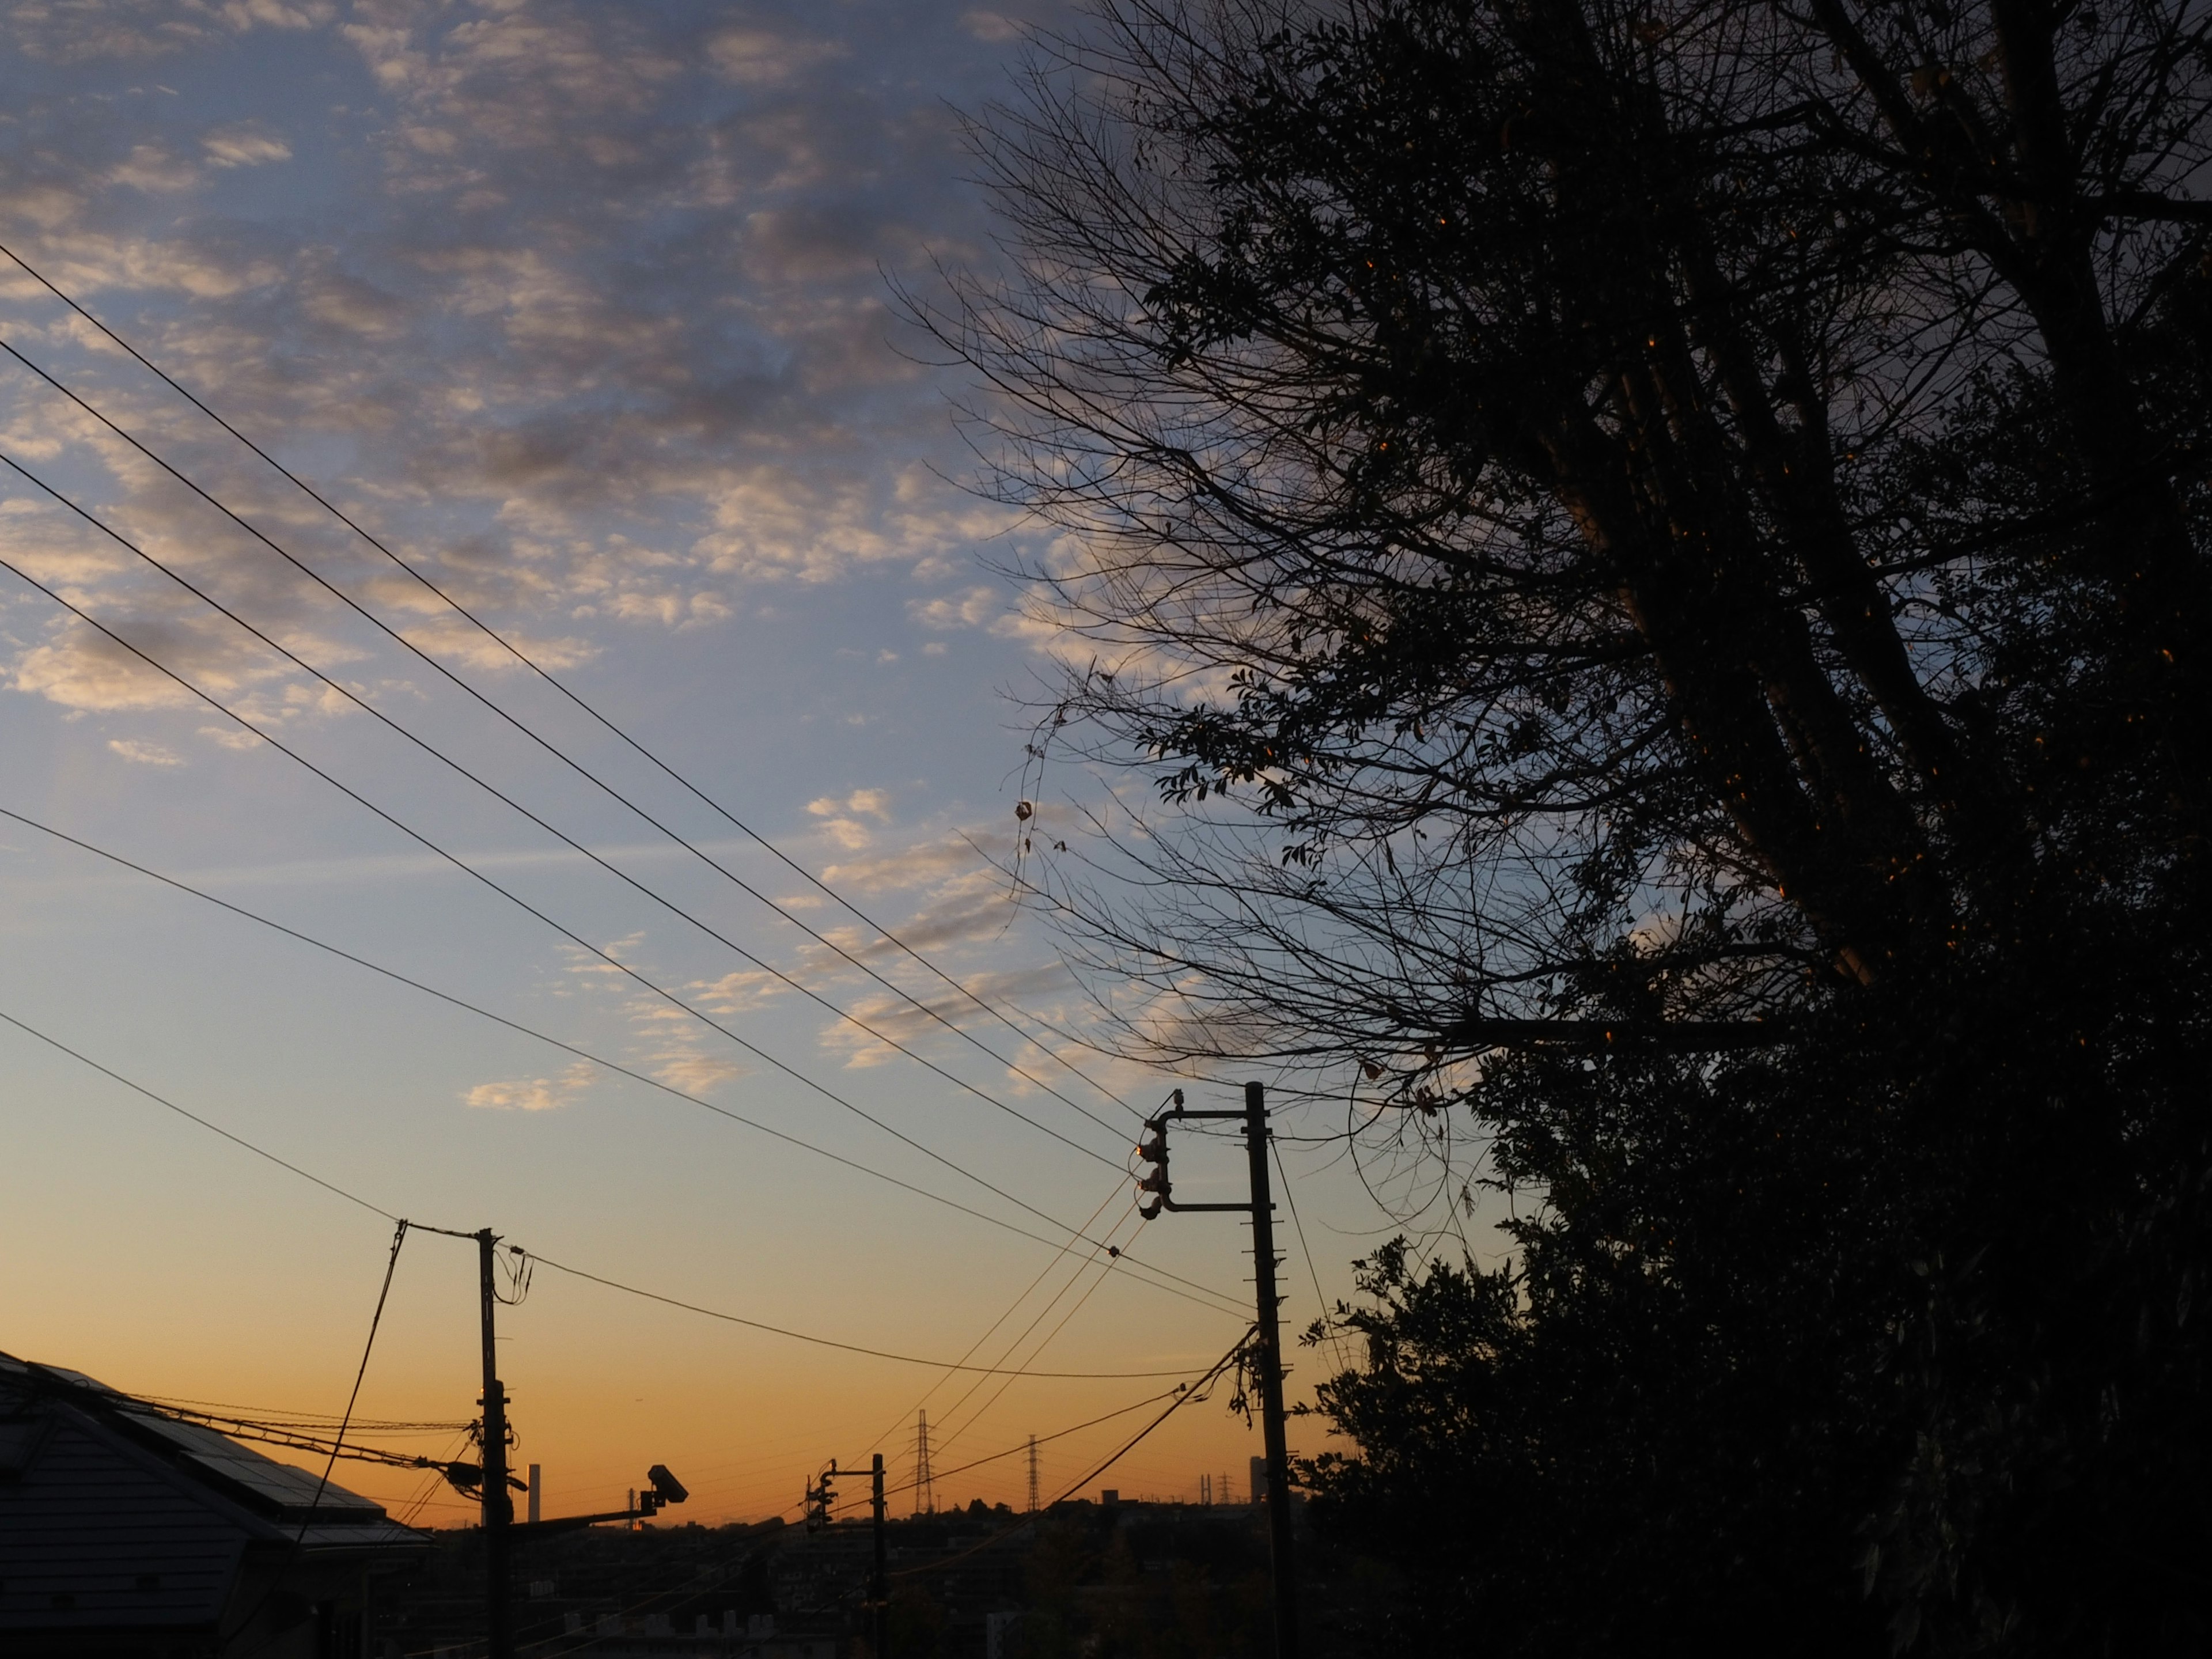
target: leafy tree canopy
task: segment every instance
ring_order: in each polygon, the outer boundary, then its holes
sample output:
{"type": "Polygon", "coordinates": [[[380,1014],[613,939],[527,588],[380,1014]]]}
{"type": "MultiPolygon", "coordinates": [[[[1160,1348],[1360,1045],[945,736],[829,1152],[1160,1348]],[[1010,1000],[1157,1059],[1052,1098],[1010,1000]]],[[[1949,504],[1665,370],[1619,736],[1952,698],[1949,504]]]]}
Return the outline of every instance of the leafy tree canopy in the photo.
{"type": "Polygon", "coordinates": [[[2212,604],[2206,474],[2212,406],[2212,9],[2197,3],[1355,0],[1328,5],[1121,0],[977,131],[1018,271],[926,317],[986,383],[975,432],[995,489],[1069,532],[1027,574],[1042,608],[1085,647],[1034,745],[1152,775],[1159,810],[1097,806],[1098,838],[1024,868],[1122,1013],[1131,1045],[1170,1061],[1266,1058],[1484,1146],[1491,1180],[1533,1198],[1504,1272],[1370,1261],[1370,1363],[1324,1393],[1358,1454],[1316,1469],[1327,1506],[1423,1560],[1429,1636],[1547,1654],[1759,1640],[1793,1650],[2130,1651],[2203,1641],[2211,1601],[2203,1324],[2192,1312],[2207,1241],[2205,860],[2212,604]]]}

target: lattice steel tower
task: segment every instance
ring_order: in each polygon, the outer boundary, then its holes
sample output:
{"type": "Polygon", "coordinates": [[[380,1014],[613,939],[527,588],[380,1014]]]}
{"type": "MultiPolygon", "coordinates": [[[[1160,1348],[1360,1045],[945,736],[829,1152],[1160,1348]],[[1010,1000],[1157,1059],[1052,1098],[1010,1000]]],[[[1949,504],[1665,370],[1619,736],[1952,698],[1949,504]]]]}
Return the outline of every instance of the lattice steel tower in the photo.
{"type": "Polygon", "coordinates": [[[926,1410],[918,1413],[915,1487],[915,1514],[934,1513],[930,1446],[926,1410]]]}

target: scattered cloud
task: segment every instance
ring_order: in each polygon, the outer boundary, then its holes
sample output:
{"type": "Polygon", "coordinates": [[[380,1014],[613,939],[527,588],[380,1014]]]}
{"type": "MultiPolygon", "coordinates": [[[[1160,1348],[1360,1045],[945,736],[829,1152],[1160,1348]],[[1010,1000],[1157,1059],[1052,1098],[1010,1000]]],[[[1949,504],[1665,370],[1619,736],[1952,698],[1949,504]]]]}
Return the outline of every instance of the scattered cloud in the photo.
{"type": "Polygon", "coordinates": [[[693,1095],[702,1095],[721,1083],[744,1075],[744,1068],[735,1061],[696,1051],[665,1055],[651,1065],[650,1074],[675,1088],[693,1095]]]}
{"type": "Polygon", "coordinates": [[[826,817],[842,812],[865,814],[888,823],[890,816],[888,792],[880,789],[865,788],[854,791],[841,800],[835,797],[823,797],[809,802],[806,809],[809,813],[818,817],[826,817]]]}
{"type": "Polygon", "coordinates": [[[198,167],[173,155],[158,142],[134,143],[125,158],[110,169],[106,177],[110,183],[147,192],[173,192],[191,189],[201,180],[198,167]]]}
{"type": "Polygon", "coordinates": [[[872,859],[831,865],[823,869],[822,878],[828,884],[853,890],[891,891],[935,885],[954,877],[971,877],[988,868],[976,848],[979,843],[988,850],[994,842],[1003,842],[1005,837],[978,835],[972,842],[967,836],[947,836],[872,859]]]}
{"type": "MultiPolygon", "coordinates": [[[[131,0],[77,0],[0,10],[0,43],[68,70],[93,97],[48,99],[0,131],[0,181],[27,257],[107,314],[143,319],[135,340],[247,430],[283,433],[344,494],[347,509],[481,615],[545,643],[549,668],[604,653],[614,629],[711,629],[749,611],[746,588],[876,577],[931,590],[958,579],[1012,516],[945,481],[966,465],[934,376],[898,346],[881,273],[990,257],[946,100],[976,102],[1000,83],[1009,26],[1000,14],[896,0],[828,9],[767,0],[735,25],[725,9],[611,7],[575,0],[459,8],[205,0],[173,8],[131,0]],[[250,214],[210,203],[307,152],[310,132],[235,105],[187,130],[135,66],[157,56],[249,97],[272,74],[319,76],[338,89],[315,137],[359,165],[318,168],[315,195],[255,195],[250,214]]],[[[204,568],[228,557],[141,463],[19,391],[0,422],[56,432],[57,465],[117,520],[173,526],[204,568]]],[[[62,665],[87,640],[67,631],[18,646],[6,682],[76,708],[147,707],[167,698],[106,662],[62,665]]],[[[58,370],[89,391],[137,397],[108,351],[30,288],[0,289],[0,324],[49,346],[58,370]]],[[[363,591],[474,668],[508,667],[374,574],[363,591]]],[[[165,434],[181,459],[232,464],[182,428],[165,434]]],[[[109,606],[135,588],[111,569],[84,596],[109,606]]],[[[965,625],[961,595],[928,612],[931,625],[965,625]]],[[[283,501],[278,523],[304,524],[299,501],[283,501]]]]}
{"type": "Polygon", "coordinates": [[[848,49],[841,42],[783,33],[758,27],[738,27],[723,31],[708,42],[708,59],[722,76],[741,84],[757,87],[782,82],[807,70],[845,56],[848,49]]]}
{"type": "Polygon", "coordinates": [[[185,763],[181,757],[164,745],[145,740],[125,738],[111,738],[106,744],[109,750],[124,759],[135,763],[163,768],[180,768],[185,763]]]}
{"type": "Polygon", "coordinates": [[[257,166],[290,160],[293,153],[289,142],[259,122],[247,121],[213,129],[202,137],[202,147],[210,164],[221,169],[257,166]]]}
{"type": "Polygon", "coordinates": [[[997,589],[977,584],[958,595],[911,601],[908,609],[913,618],[925,627],[940,630],[981,627],[1006,616],[1008,611],[1006,597],[997,589]]]}
{"type": "Polygon", "coordinates": [[[465,1092],[462,1099],[468,1107],[486,1109],[534,1111],[550,1110],[570,1103],[589,1088],[596,1074],[596,1067],[580,1060],[556,1077],[501,1080],[477,1084],[465,1092]]]}
{"type": "Polygon", "coordinates": [[[1019,40],[1025,32],[1019,22],[1000,13],[981,9],[973,9],[963,13],[960,19],[961,26],[977,40],[995,44],[1006,44],[1019,40]]]}

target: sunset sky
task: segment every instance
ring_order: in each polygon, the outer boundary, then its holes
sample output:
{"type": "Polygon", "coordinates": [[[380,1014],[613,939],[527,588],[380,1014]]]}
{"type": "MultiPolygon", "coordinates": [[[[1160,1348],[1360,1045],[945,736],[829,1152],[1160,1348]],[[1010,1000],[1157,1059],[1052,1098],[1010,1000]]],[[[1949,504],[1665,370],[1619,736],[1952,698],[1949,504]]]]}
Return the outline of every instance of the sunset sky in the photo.
{"type": "MultiPolygon", "coordinates": [[[[984,1384],[713,1321],[542,1267],[502,1328],[521,1461],[546,1466],[548,1515],[614,1504],[657,1462],[689,1482],[696,1521],[788,1513],[817,1466],[885,1450],[903,1480],[924,1403],[946,1469],[1161,1394],[1235,1342],[1250,1300],[1245,1230],[1232,1216],[1164,1217],[1131,1250],[1211,1296],[1054,1246],[1052,1218],[1129,1242],[1128,1134],[1178,1079],[1085,1055],[1079,1077],[894,955],[866,958],[998,1053],[988,1056],[849,968],[335,601],[12,358],[0,357],[0,451],[340,684],[728,941],[592,865],[11,472],[0,470],[0,556],[246,717],[258,738],[0,571],[0,806],[764,1125],[722,1117],[0,817],[0,1012],[393,1215],[459,1231],[488,1225],[547,1260],[757,1322],[903,1355],[1123,1375],[984,1384]],[[892,1051],[735,953],[732,943],[900,1040],[990,1101],[892,1051]],[[271,738],[545,915],[538,920],[263,740],[271,738]],[[965,1215],[825,1154],[981,1212],[965,1215]]],[[[792,4],[28,0],[5,8],[0,240],[782,852],[991,1000],[1074,1031],[1088,1005],[988,858],[1012,849],[1025,714],[1054,643],[989,571],[1034,530],[969,494],[945,372],[896,318],[886,283],[995,258],[957,117],[1004,93],[1023,31],[999,12],[909,0],[792,4]]],[[[149,1395],[315,1413],[343,1408],[384,1269],[392,1224],[198,1127],[10,1024],[0,1024],[0,1348],[149,1395]]],[[[426,653],[811,927],[857,951],[873,938],[854,918],[528,673],[2,258],[3,337],[426,653]]],[[[422,1233],[404,1246],[359,1407],[374,1419],[464,1420],[477,1397],[473,1246],[422,1233]]],[[[1289,1120],[1283,1152],[1322,1291],[1349,1294],[1352,1261],[1391,1230],[1338,1146],[1343,1107],[1289,1120]]],[[[1100,1485],[1184,1497],[1259,1449],[1219,1394],[1180,1414],[1100,1485]]],[[[467,1505],[414,1476],[345,1464],[337,1478],[433,1525],[465,1521],[467,1505]]],[[[1050,1442],[1042,1478],[1050,1497],[1146,1420],[1135,1413],[1050,1442]]],[[[1243,1155],[1228,1144],[1177,1155],[1185,1196],[1235,1196],[1243,1155]]],[[[939,1501],[1021,1500],[1025,1468],[1012,1456],[945,1480],[939,1501]]],[[[1284,1212],[1288,1328],[1315,1316],[1316,1275],[1284,1212]]],[[[1291,1395],[1307,1398],[1321,1358],[1296,1351],[1291,1395]]],[[[1234,1104],[1239,1078],[1192,1095],[1193,1104],[1234,1104]]],[[[449,1454],[449,1433],[384,1443],[449,1454]]]]}

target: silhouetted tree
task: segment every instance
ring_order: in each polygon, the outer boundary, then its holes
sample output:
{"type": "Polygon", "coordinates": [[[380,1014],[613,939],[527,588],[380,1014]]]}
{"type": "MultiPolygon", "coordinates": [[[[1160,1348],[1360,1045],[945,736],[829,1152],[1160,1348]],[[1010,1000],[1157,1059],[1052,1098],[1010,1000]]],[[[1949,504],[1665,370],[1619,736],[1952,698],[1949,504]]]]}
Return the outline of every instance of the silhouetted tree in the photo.
{"type": "Polygon", "coordinates": [[[1098,838],[1024,867],[1117,1008],[1133,1047],[1168,1060],[1267,1057],[1484,1141],[1493,1181],[1537,1197],[1504,1276],[1374,1262],[1370,1364],[1326,1396],[1361,1455],[1316,1472],[1340,1513],[1402,1526],[1445,1631],[1544,1653],[1753,1637],[1782,1645],[2021,1651],[2128,1651],[2205,1638],[2210,1555],[2203,1322],[2191,1315],[2207,1247],[2205,856],[2212,599],[2205,479],[2212,395],[2212,11],[2198,3],[1351,0],[1330,6],[1121,0],[976,131],[1017,274],[927,319],[988,385],[976,434],[994,489],[1067,532],[1024,574],[1068,639],[1089,638],[1033,747],[1152,774],[1167,811],[1097,806],[1098,838]]]}

